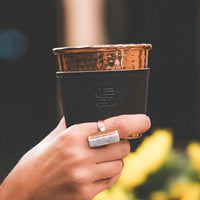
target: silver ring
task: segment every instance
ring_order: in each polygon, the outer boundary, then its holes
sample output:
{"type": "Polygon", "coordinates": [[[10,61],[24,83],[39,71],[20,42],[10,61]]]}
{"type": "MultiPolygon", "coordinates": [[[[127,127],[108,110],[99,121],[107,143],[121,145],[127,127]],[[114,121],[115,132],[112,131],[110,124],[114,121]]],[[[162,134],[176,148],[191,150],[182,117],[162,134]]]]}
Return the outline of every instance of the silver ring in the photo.
{"type": "Polygon", "coordinates": [[[91,147],[97,147],[104,146],[110,144],[115,143],[120,141],[119,136],[119,134],[117,130],[108,130],[107,132],[104,124],[102,120],[98,121],[97,124],[98,132],[96,133],[91,134],[88,138],[90,148],[91,147]]]}

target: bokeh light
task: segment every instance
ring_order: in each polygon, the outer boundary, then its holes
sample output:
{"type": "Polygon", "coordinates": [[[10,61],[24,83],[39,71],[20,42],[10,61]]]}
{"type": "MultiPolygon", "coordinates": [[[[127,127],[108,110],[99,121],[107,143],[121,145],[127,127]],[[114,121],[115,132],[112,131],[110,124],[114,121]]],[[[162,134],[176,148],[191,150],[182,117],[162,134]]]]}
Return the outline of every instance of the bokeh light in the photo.
{"type": "Polygon", "coordinates": [[[27,49],[27,39],[25,35],[20,31],[16,29],[8,29],[0,32],[0,59],[8,61],[16,61],[22,59],[26,53],[27,49]]]}

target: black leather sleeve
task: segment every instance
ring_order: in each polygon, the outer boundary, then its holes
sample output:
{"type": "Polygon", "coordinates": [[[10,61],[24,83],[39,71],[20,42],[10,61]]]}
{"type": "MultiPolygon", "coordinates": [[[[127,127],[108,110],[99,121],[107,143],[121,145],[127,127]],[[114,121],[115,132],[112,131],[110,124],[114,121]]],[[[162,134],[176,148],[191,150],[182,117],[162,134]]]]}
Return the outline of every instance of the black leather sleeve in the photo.
{"type": "Polygon", "coordinates": [[[110,71],[81,72],[57,72],[56,76],[58,81],[59,89],[59,93],[61,101],[61,106],[66,119],[66,123],[68,127],[74,124],[102,120],[106,118],[114,116],[123,114],[127,114],[146,113],[147,99],[148,86],[149,72],[149,68],[144,69],[134,70],[110,71]]]}

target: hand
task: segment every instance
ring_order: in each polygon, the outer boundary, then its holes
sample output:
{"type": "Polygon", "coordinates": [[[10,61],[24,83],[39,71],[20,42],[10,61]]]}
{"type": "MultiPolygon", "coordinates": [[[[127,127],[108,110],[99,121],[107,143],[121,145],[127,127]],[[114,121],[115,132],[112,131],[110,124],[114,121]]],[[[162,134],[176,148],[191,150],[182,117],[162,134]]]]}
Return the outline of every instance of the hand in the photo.
{"type": "MultiPolygon", "coordinates": [[[[87,139],[90,134],[97,132],[97,123],[93,122],[80,124],[72,126],[66,129],[65,123],[63,118],[55,130],[51,132],[48,136],[32,149],[26,153],[4,181],[0,187],[0,199],[3,200],[67,200],[90,200],[100,192],[114,184],[120,176],[123,167],[123,163],[122,159],[130,153],[130,146],[128,140],[121,140],[120,142],[97,148],[90,148],[87,139]]],[[[106,119],[104,122],[106,130],[113,129],[117,129],[119,133],[120,138],[127,138],[138,133],[142,133],[148,130],[150,126],[150,119],[145,115],[137,114],[139,115],[124,115],[106,119]]]]}

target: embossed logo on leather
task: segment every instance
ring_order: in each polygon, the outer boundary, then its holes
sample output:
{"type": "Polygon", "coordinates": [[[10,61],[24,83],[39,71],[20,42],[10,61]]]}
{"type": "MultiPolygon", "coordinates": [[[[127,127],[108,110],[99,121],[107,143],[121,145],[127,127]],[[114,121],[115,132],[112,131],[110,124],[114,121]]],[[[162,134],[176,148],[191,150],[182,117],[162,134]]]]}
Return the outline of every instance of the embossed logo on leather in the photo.
{"type": "Polygon", "coordinates": [[[96,99],[96,106],[101,107],[110,107],[116,104],[116,92],[115,88],[109,87],[104,87],[102,88],[97,88],[95,95],[96,99]]]}

